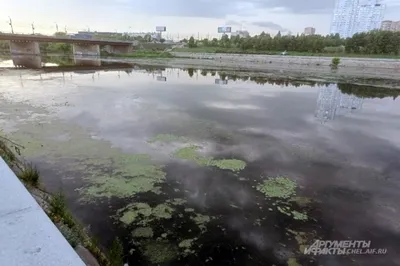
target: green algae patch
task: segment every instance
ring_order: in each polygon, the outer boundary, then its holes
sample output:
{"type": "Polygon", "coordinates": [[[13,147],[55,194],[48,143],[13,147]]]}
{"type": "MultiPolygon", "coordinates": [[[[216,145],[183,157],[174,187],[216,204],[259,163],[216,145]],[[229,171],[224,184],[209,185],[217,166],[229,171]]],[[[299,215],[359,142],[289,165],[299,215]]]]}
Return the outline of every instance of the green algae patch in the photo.
{"type": "Polygon", "coordinates": [[[132,203],[121,209],[117,213],[117,217],[119,217],[119,220],[126,225],[129,225],[135,223],[145,226],[155,220],[164,219],[171,219],[172,215],[175,210],[171,207],[165,204],[160,204],[154,207],[155,208],[150,207],[147,203],[132,203]]]}
{"type": "Polygon", "coordinates": [[[167,143],[172,142],[180,142],[185,143],[189,142],[189,139],[183,136],[178,136],[171,134],[159,134],[151,138],[146,142],[150,143],[163,142],[167,143]]]}
{"type": "Polygon", "coordinates": [[[168,219],[172,217],[172,214],[174,211],[175,210],[167,205],[163,204],[158,204],[152,211],[152,215],[158,218],[168,219]]]}
{"type": "Polygon", "coordinates": [[[179,198],[175,198],[172,200],[167,200],[166,202],[176,206],[179,205],[184,205],[187,201],[184,199],[179,198]]]}
{"type": "Polygon", "coordinates": [[[271,178],[267,180],[260,184],[256,187],[258,191],[262,192],[266,197],[271,198],[280,198],[285,199],[289,198],[296,193],[296,188],[297,186],[295,182],[288,178],[282,177],[279,177],[275,178],[271,178]]]}
{"type": "Polygon", "coordinates": [[[192,208],[185,208],[184,211],[187,212],[194,212],[194,209],[192,208]]]}
{"type": "Polygon", "coordinates": [[[120,217],[119,219],[121,222],[127,225],[131,224],[137,220],[147,220],[152,214],[152,209],[148,204],[144,203],[132,203],[134,204],[130,204],[124,208],[119,210],[116,214],[120,217]]]}
{"type": "Polygon", "coordinates": [[[291,212],[292,214],[294,219],[296,220],[300,220],[304,221],[308,220],[308,215],[304,213],[301,213],[297,211],[293,211],[291,212]]]}
{"type": "Polygon", "coordinates": [[[154,234],[152,228],[148,227],[138,227],[140,228],[136,228],[132,233],[132,236],[135,238],[149,238],[153,237],[154,234]]]}
{"type": "Polygon", "coordinates": [[[231,159],[224,159],[222,160],[214,160],[212,161],[212,165],[221,169],[225,170],[238,171],[243,170],[246,166],[246,162],[242,161],[243,160],[231,159]]]}
{"type": "Polygon", "coordinates": [[[123,223],[128,225],[132,223],[136,220],[137,216],[137,213],[134,211],[126,211],[122,216],[119,220],[123,223]]]}
{"type": "MultiPolygon", "coordinates": [[[[293,234],[296,241],[299,247],[299,252],[303,254],[305,249],[307,246],[308,239],[307,234],[308,233],[295,231],[294,230],[288,229],[287,231],[293,234]]],[[[314,238],[313,234],[312,237],[313,238],[314,238]]]]}
{"type": "Polygon", "coordinates": [[[140,244],[139,248],[142,253],[147,259],[150,262],[154,264],[159,264],[168,262],[174,260],[178,255],[178,250],[177,246],[170,243],[166,241],[156,241],[148,240],[146,241],[140,242],[140,244]]]}
{"type": "Polygon", "coordinates": [[[194,254],[195,252],[192,248],[193,243],[198,239],[196,238],[192,239],[186,239],[181,241],[178,245],[179,248],[183,249],[183,256],[188,256],[186,255],[194,254]]]}
{"type": "MultiPolygon", "coordinates": [[[[155,164],[150,156],[146,154],[129,154],[124,152],[119,148],[113,147],[111,142],[101,139],[93,138],[90,132],[81,127],[72,124],[64,123],[56,119],[50,119],[44,123],[40,123],[40,126],[34,125],[27,123],[18,125],[18,131],[13,133],[13,139],[25,147],[22,151],[23,156],[29,159],[40,158],[44,158],[48,163],[63,167],[63,170],[80,174],[83,180],[87,182],[86,186],[79,190],[84,200],[91,200],[102,197],[115,197],[124,198],[133,196],[139,193],[153,191],[156,185],[165,181],[166,175],[161,166],[155,164]]],[[[160,193],[161,191],[156,189],[155,192],[160,193]]]]}
{"type": "Polygon", "coordinates": [[[208,216],[200,214],[197,213],[194,217],[191,217],[192,219],[203,233],[204,232],[206,231],[206,224],[211,220],[210,216],[208,216]]]}
{"type": "Polygon", "coordinates": [[[201,166],[212,166],[217,167],[224,170],[238,171],[242,170],[246,167],[246,163],[243,161],[235,159],[225,159],[217,160],[212,157],[208,156],[204,156],[198,153],[198,151],[202,147],[194,145],[190,145],[192,146],[185,147],[178,150],[173,154],[173,156],[180,159],[192,161],[196,163],[201,166]]]}
{"type": "Polygon", "coordinates": [[[302,266],[297,262],[296,258],[289,258],[287,262],[288,266],[302,266]]]}

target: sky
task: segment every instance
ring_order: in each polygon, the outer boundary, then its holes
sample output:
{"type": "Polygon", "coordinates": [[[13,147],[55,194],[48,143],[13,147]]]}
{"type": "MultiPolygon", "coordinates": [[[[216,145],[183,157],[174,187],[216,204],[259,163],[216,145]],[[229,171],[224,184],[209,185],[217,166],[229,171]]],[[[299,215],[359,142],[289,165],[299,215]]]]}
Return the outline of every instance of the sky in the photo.
{"type": "MultiPolygon", "coordinates": [[[[59,31],[76,32],[80,30],[131,32],[144,32],[155,31],[156,26],[167,26],[166,37],[207,37],[218,37],[217,26],[232,26],[233,31],[242,29],[247,30],[252,34],[258,34],[263,31],[268,33],[275,34],[279,31],[295,34],[303,32],[305,27],[314,26],[319,34],[328,34],[335,0],[184,0],[63,0],[0,0],[0,31],[10,33],[9,16],[12,20],[15,32],[22,33],[31,33],[33,24],[36,32],[47,34],[55,33],[57,24],[59,31]]],[[[387,5],[385,19],[400,20],[400,0],[380,0],[387,5]]]]}

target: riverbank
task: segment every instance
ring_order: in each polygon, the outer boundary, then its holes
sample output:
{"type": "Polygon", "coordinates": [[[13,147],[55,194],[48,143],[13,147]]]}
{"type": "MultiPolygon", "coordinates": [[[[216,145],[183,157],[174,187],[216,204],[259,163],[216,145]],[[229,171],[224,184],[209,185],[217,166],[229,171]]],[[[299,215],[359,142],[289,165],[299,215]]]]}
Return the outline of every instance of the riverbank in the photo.
{"type": "Polygon", "coordinates": [[[3,136],[0,136],[0,156],[15,174],[35,200],[65,238],[86,265],[95,266],[105,266],[122,265],[122,245],[116,240],[107,257],[105,253],[99,247],[96,240],[89,236],[87,229],[77,222],[73,217],[66,205],[66,201],[62,192],[52,195],[46,191],[40,181],[40,175],[39,171],[34,165],[25,162],[20,156],[20,152],[24,147],[3,136]]]}
{"type": "MultiPolygon", "coordinates": [[[[280,55],[283,51],[267,51],[247,50],[243,50],[239,48],[231,48],[209,47],[201,47],[189,48],[185,47],[183,48],[174,48],[173,52],[198,53],[213,53],[232,54],[255,55],[280,55]]],[[[327,57],[358,58],[388,59],[400,59],[400,56],[393,55],[377,54],[361,54],[341,52],[334,53],[320,52],[298,52],[292,51],[287,54],[291,56],[298,56],[327,57]]]]}
{"type": "Polygon", "coordinates": [[[204,69],[220,71],[232,71],[250,76],[265,77],[276,77],[294,79],[305,79],[314,81],[339,82],[347,82],[377,86],[382,86],[400,89],[400,81],[398,73],[400,69],[400,60],[378,59],[350,58],[341,58],[340,63],[337,69],[331,69],[332,58],[322,57],[269,56],[263,55],[214,54],[178,53],[172,51],[173,58],[166,59],[156,58],[151,59],[137,58],[133,59],[129,58],[109,59],[112,60],[121,60],[128,63],[163,67],[204,69]]]}

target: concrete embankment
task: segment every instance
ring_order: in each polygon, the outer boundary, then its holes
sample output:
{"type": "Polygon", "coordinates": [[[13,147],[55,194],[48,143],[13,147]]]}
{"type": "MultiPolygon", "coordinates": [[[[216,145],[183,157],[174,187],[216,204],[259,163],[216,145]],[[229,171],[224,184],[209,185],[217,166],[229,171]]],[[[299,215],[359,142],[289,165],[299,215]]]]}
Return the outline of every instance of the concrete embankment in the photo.
{"type": "Polygon", "coordinates": [[[303,78],[336,82],[350,82],[363,83],[396,88],[400,88],[400,60],[390,59],[356,58],[341,58],[341,62],[338,68],[332,71],[331,66],[332,57],[326,57],[279,56],[261,55],[227,54],[173,52],[171,53],[178,58],[168,59],[124,59],[127,61],[139,64],[167,67],[186,68],[198,68],[220,70],[230,70],[248,72],[250,75],[255,74],[263,76],[271,75],[294,78],[303,78]]]}

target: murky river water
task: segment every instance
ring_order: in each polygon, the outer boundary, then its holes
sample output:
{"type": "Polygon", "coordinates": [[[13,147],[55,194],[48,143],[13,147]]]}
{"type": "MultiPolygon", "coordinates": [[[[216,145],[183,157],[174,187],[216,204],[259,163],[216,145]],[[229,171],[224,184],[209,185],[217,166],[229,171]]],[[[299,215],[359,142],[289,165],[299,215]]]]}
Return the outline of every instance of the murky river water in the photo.
{"type": "Polygon", "coordinates": [[[45,186],[52,191],[63,190],[74,215],[107,247],[116,236],[122,238],[129,265],[399,265],[400,221],[399,209],[400,195],[400,102],[396,92],[346,84],[319,84],[243,77],[210,71],[169,69],[153,72],[137,69],[133,70],[56,72],[38,74],[2,75],[0,86],[0,126],[16,141],[24,145],[23,155],[37,164],[42,173],[45,186]],[[370,240],[372,248],[388,250],[385,255],[314,256],[304,254],[304,248],[318,240],[370,240]]]}

